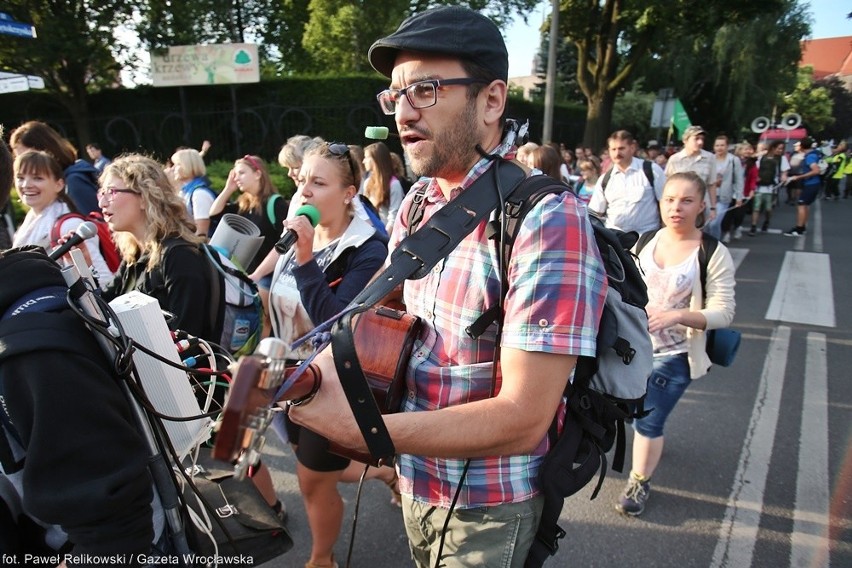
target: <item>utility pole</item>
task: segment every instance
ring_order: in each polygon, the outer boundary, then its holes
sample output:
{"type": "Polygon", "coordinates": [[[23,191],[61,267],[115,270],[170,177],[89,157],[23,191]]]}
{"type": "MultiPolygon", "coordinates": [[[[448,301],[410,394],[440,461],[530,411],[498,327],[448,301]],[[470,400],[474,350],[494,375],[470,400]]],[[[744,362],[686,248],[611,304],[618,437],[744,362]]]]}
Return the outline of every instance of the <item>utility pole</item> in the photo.
{"type": "Polygon", "coordinates": [[[559,16],[559,0],[551,0],[551,19],[546,80],[543,132],[542,137],[542,142],[547,143],[552,140],[553,132],[554,100],[555,98],[556,74],[556,64],[557,56],[559,16]]]}

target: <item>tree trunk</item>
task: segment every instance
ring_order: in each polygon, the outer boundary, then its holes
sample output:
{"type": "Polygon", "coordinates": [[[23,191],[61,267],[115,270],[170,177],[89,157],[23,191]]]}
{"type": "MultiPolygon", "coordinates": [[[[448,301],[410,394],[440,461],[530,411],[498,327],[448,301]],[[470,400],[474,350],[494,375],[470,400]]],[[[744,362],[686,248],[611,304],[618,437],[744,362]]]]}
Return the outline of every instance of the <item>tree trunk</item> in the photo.
{"type": "Polygon", "coordinates": [[[602,94],[595,93],[593,96],[587,98],[588,109],[583,139],[583,146],[591,148],[596,155],[605,148],[608,137],[610,133],[613,108],[615,99],[615,91],[606,91],[602,94]]]}

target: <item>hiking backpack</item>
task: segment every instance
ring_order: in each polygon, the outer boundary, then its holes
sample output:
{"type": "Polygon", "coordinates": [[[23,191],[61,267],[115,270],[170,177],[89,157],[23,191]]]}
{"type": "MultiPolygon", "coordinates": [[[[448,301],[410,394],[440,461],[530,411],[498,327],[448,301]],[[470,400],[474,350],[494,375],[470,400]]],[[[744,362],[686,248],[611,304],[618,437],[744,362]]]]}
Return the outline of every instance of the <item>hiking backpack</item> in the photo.
{"type": "MultiPolygon", "coordinates": [[[[591,499],[596,497],[607,471],[606,452],[616,445],[612,468],[622,472],[626,447],[625,420],[644,415],[643,401],[654,362],[646,312],[647,289],[630,251],[638,236],[635,232],[626,233],[606,228],[597,217],[590,217],[596,243],[606,271],[609,285],[597,336],[597,357],[578,357],[573,379],[566,387],[567,406],[564,426],[559,434],[555,417],[549,432],[550,448],[540,468],[539,479],[545,503],[537,535],[526,563],[527,567],[539,566],[558,549],[558,540],[566,534],[557,524],[565,499],[585,487],[601,471],[591,499]]],[[[551,194],[571,192],[569,185],[541,174],[525,179],[506,201],[505,234],[499,235],[500,220],[492,221],[489,230],[490,238],[500,241],[502,281],[507,282],[507,272],[513,245],[524,218],[540,200],[551,194]]],[[[501,316],[499,303],[476,319],[467,331],[472,337],[476,337],[501,316]]],[[[409,232],[413,232],[424,216],[422,188],[416,194],[407,214],[409,232]]]]}
{"type": "Polygon", "coordinates": [[[758,184],[762,186],[774,186],[776,183],[777,176],[780,171],[780,159],[765,154],[760,160],[758,167],[758,184]]]}
{"type": "MultiPolygon", "coordinates": [[[[114,242],[112,232],[109,226],[99,212],[92,212],[87,215],[74,212],[70,212],[60,216],[55,222],[51,229],[49,238],[51,247],[56,247],[61,236],[61,227],[64,222],[71,218],[78,218],[86,222],[90,222],[94,223],[97,229],[97,234],[99,242],[99,250],[107,266],[111,272],[115,273],[120,265],[121,261],[120,254],[114,242]]],[[[102,278],[107,275],[101,275],[102,278]]]]}
{"type": "MultiPolygon", "coordinates": [[[[263,324],[263,311],[257,284],[239,267],[219,249],[208,244],[200,244],[201,248],[215,272],[211,276],[221,277],[222,287],[221,291],[224,295],[224,312],[222,322],[222,333],[217,343],[235,357],[251,354],[259,343],[263,324]]],[[[211,302],[211,318],[216,321],[219,314],[214,312],[214,308],[222,303],[211,302]]]]}

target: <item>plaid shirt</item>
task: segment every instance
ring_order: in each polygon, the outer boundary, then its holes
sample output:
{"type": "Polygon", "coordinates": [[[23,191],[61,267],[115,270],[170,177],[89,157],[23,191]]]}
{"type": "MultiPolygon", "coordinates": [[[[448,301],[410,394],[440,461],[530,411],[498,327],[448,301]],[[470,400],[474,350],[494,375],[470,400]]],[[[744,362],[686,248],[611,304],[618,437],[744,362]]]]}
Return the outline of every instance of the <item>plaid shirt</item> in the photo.
{"type": "MultiPolygon", "coordinates": [[[[585,209],[570,192],[546,197],[527,215],[518,234],[508,272],[509,281],[501,346],[529,351],[595,356],[597,326],[602,312],[607,284],[585,209]]],[[[408,312],[420,316],[425,324],[406,370],[408,395],[403,405],[403,412],[433,410],[489,398],[497,327],[493,323],[482,336],[473,340],[463,331],[499,299],[500,286],[495,245],[485,237],[485,221],[423,279],[405,281],[404,298],[408,312]]],[[[467,508],[528,500],[538,493],[537,473],[543,456],[549,446],[546,435],[532,454],[473,459],[456,507],[467,508]]],[[[465,460],[432,458],[405,454],[398,457],[401,491],[419,501],[448,508],[458,485],[465,460]]],[[[434,179],[419,182],[406,196],[391,237],[391,251],[407,234],[407,213],[417,189],[427,184],[423,224],[447,202],[434,179]]],[[[451,197],[467,187],[490,165],[481,161],[451,197]]],[[[459,432],[423,432],[428,436],[453,436],[459,432]]],[[[560,420],[564,415],[564,402],[559,409],[560,420]]],[[[501,387],[498,373],[496,389],[501,387]]]]}

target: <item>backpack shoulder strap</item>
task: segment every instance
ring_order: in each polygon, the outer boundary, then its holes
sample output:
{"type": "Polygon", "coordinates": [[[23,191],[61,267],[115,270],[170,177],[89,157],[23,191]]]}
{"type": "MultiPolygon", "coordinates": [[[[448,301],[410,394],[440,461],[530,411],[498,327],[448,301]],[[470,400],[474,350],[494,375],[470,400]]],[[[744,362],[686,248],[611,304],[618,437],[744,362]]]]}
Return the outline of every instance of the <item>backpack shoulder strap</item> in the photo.
{"type": "Polygon", "coordinates": [[[61,235],[61,225],[67,220],[73,218],[78,218],[84,220],[87,218],[83,215],[75,212],[68,212],[58,217],[51,228],[50,235],[50,241],[52,245],[57,242],[61,235]]]}
{"type": "MultiPolygon", "coordinates": [[[[489,238],[497,240],[500,259],[501,282],[502,284],[501,297],[505,297],[508,290],[508,265],[511,258],[512,250],[515,241],[521,224],[528,213],[539,201],[548,195],[572,191],[568,185],[545,175],[526,177],[506,201],[505,233],[500,237],[501,219],[493,220],[489,227],[489,238]]],[[[473,338],[479,337],[487,328],[490,324],[502,317],[502,302],[498,302],[481,315],[466,330],[467,334],[473,338]]]]}
{"type": "Polygon", "coordinates": [[[606,187],[609,182],[612,172],[614,166],[609,168],[601,180],[600,185],[602,191],[605,191],[606,187]]]}
{"type": "MultiPolygon", "coordinates": [[[[653,162],[649,160],[643,160],[643,170],[648,181],[651,187],[652,191],[654,191],[654,181],[653,162]]],[[[656,195],[654,192],[655,199],[656,201],[656,195]]]]}
{"type": "Polygon", "coordinates": [[[411,234],[416,231],[424,216],[425,202],[426,184],[425,184],[415,191],[412,201],[407,212],[407,220],[408,234],[411,234]]]}
{"type": "Polygon", "coordinates": [[[714,254],[719,242],[716,238],[702,231],[702,239],[698,254],[698,258],[700,275],[700,279],[702,291],[702,297],[706,303],[706,289],[707,269],[709,260],[714,254]]]}
{"type": "Polygon", "coordinates": [[[636,243],[636,254],[638,255],[647,244],[652,240],[654,236],[658,233],[659,229],[643,233],[639,238],[636,243]]]}

